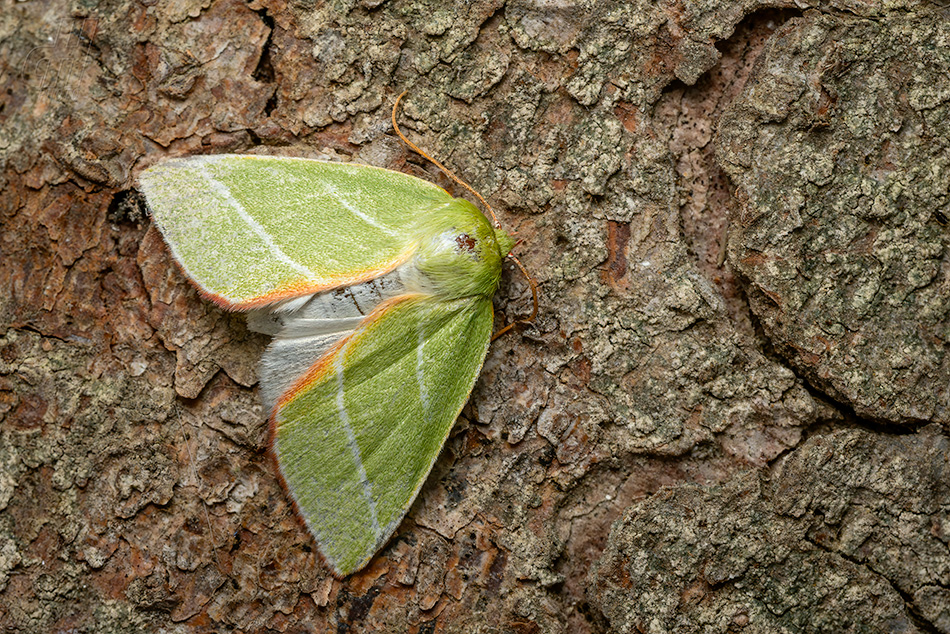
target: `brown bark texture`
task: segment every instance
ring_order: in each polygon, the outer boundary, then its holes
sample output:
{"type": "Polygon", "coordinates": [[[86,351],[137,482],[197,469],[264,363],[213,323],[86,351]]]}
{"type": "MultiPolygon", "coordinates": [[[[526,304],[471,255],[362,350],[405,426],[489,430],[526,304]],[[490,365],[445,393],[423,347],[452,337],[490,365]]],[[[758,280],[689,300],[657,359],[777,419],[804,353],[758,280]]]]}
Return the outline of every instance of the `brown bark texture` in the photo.
{"type": "MultiPolygon", "coordinates": [[[[7,0],[0,13],[0,632],[784,633],[841,632],[950,633],[950,7],[944,2],[892,0],[574,1],[316,0],[7,0]],[[521,242],[515,251],[540,284],[541,309],[537,324],[495,341],[475,389],[415,504],[391,540],[363,571],[341,581],[330,575],[282,489],[267,451],[267,422],[256,392],[256,364],[268,338],[248,331],[244,319],[203,301],[174,265],[135,188],[137,173],[165,156],[237,152],[353,160],[412,173],[464,193],[392,135],[389,108],[403,89],[406,133],[482,192],[521,242]]],[[[497,324],[530,311],[530,292],[521,274],[507,268],[496,303],[497,324]]]]}

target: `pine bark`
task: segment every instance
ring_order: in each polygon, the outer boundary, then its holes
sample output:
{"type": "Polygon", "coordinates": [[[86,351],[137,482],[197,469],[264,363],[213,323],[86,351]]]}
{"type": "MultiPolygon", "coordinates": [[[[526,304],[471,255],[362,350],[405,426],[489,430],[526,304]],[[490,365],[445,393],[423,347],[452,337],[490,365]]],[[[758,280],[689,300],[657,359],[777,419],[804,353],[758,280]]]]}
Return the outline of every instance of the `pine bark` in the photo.
{"type": "MultiPolygon", "coordinates": [[[[61,3],[39,0],[0,8],[0,629],[21,632],[830,632],[950,632],[950,354],[950,15],[945,3],[904,1],[514,2],[203,0],[61,3]],[[248,331],[243,318],[204,302],[176,268],[135,189],[138,172],[163,157],[201,153],[248,152],[362,161],[428,178],[463,196],[439,171],[406,148],[390,131],[390,107],[407,90],[402,121],[411,137],[483,193],[520,242],[515,251],[541,287],[538,323],[495,341],[478,383],[420,496],[391,542],[359,573],[341,581],[331,577],[276,477],[256,385],[256,364],[268,338],[248,331]]],[[[530,312],[530,292],[519,272],[508,268],[495,306],[499,324],[530,312]]]]}

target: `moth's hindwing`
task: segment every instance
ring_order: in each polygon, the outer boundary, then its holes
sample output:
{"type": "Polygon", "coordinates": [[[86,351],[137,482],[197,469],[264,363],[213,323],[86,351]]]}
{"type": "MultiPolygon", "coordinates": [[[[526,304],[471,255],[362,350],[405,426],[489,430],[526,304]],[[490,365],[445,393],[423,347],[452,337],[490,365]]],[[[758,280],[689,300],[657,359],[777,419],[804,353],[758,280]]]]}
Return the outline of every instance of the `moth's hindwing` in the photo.
{"type": "Polygon", "coordinates": [[[445,301],[419,295],[403,295],[381,304],[353,333],[340,341],[280,399],[273,417],[273,446],[285,483],[328,563],[341,577],[363,567],[393,533],[419,491],[474,384],[488,348],[492,324],[491,300],[481,297],[445,301]]]}

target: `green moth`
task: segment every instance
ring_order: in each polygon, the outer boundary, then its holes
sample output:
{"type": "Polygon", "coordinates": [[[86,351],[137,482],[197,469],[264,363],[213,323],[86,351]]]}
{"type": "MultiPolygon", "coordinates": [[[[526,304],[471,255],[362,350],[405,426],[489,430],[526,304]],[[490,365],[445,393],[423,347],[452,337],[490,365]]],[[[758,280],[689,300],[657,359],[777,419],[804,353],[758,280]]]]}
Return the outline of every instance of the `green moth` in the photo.
{"type": "Polygon", "coordinates": [[[389,539],[412,504],[473,387],[489,347],[493,320],[492,299],[513,240],[466,200],[454,198],[435,184],[397,172],[362,165],[293,158],[233,155],[212,155],[167,160],[141,173],[140,184],[154,219],[175,259],[203,296],[228,309],[250,311],[250,327],[276,335],[261,361],[260,382],[264,403],[270,414],[272,451],[287,489],[333,572],[341,577],[360,570],[389,539]]]}

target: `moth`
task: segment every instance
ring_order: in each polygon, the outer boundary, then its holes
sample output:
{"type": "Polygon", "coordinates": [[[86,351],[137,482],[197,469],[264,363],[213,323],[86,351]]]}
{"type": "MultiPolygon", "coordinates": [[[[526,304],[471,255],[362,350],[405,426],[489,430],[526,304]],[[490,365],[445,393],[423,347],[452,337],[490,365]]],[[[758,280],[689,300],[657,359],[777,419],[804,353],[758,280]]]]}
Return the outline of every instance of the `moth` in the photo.
{"type": "Polygon", "coordinates": [[[228,310],[249,311],[250,326],[276,335],[260,361],[260,390],[270,418],[271,446],[281,478],[327,563],[339,578],[360,570],[389,539],[416,498],[478,376],[492,337],[492,297],[499,285],[503,260],[514,246],[510,235],[490,222],[475,205],[425,180],[379,167],[295,158],[224,154],[166,160],[142,172],[139,181],[155,223],[181,269],[205,297],[228,310]]]}

